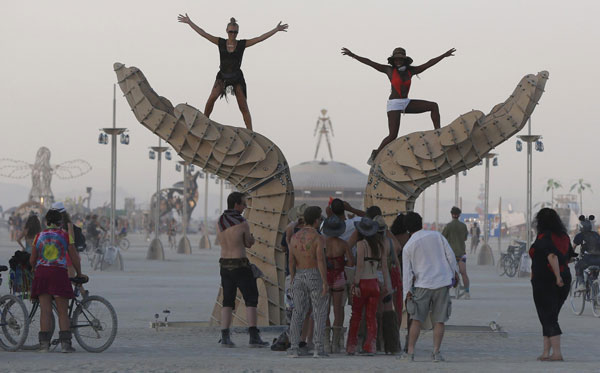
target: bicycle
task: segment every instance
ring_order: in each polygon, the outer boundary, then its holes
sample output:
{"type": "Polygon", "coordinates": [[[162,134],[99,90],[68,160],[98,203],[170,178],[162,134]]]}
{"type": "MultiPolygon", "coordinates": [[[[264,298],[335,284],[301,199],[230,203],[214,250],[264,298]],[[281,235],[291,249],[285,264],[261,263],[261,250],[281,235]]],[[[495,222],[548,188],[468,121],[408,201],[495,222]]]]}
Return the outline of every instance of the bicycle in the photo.
{"type": "Polygon", "coordinates": [[[501,276],[505,274],[509,277],[513,277],[517,274],[522,256],[526,249],[526,241],[514,240],[512,244],[508,246],[506,253],[501,253],[497,265],[496,264],[497,273],[501,276]]]}
{"type": "Polygon", "coordinates": [[[105,270],[112,266],[116,264],[119,270],[123,271],[123,262],[119,247],[114,247],[110,245],[108,238],[101,241],[99,246],[94,251],[90,264],[93,270],[105,270]]]}
{"type": "MultiPolygon", "coordinates": [[[[80,346],[87,351],[97,353],[104,351],[112,344],[117,334],[118,322],[117,316],[113,306],[105,298],[95,295],[91,295],[81,299],[78,285],[89,282],[87,278],[71,278],[74,287],[75,297],[69,301],[68,313],[71,331],[80,346]]],[[[39,324],[38,312],[39,306],[39,302],[33,301],[31,309],[27,317],[28,325],[39,324]]],[[[37,335],[31,335],[23,345],[23,349],[28,350],[32,350],[39,349],[39,343],[37,340],[37,335]]],[[[53,334],[56,326],[53,314],[58,312],[54,303],[50,333],[53,334]]],[[[59,339],[53,339],[51,345],[54,349],[59,343],[59,339]]]]}
{"type": "MultiPolygon", "coordinates": [[[[600,271],[600,266],[590,266],[584,270],[584,278],[585,290],[578,290],[579,282],[578,278],[572,282],[569,294],[570,302],[572,310],[578,316],[582,314],[584,310],[586,301],[592,303],[592,311],[595,317],[600,317],[600,281],[599,277],[600,271]]],[[[580,259],[576,259],[577,262],[580,259]]]]}
{"type": "MultiPolygon", "coordinates": [[[[25,342],[28,332],[27,311],[24,302],[18,297],[12,294],[7,294],[0,297],[0,326],[4,338],[0,337],[0,347],[6,351],[14,352],[21,348],[25,342]]],[[[0,266],[0,286],[2,282],[1,272],[7,271],[8,267],[4,266],[0,266]]]]}

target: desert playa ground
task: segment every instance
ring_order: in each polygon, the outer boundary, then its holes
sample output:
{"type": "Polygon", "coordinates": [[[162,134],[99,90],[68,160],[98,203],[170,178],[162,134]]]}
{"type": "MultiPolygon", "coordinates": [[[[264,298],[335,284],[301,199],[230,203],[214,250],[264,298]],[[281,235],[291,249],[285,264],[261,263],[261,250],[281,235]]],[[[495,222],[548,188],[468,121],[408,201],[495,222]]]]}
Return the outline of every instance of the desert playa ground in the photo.
{"type": "MultiPolygon", "coordinates": [[[[88,285],[90,293],[104,296],[113,304],[118,314],[119,328],[116,340],[108,350],[100,354],[87,353],[73,341],[77,352],[72,354],[24,352],[11,353],[0,351],[0,372],[322,372],[450,371],[469,372],[531,372],[600,371],[600,322],[587,308],[582,316],[574,316],[567,302],[561,313],[560,321],[563,332],[563,351],[566,361],[553,363],[535,361],[541,350],[541,329],[535,311],[528,279],[499,277],[493,267],[476,266],[471,260],[468,268],[472,283],[472,299],[453,301],[453,312],[442,348],[447,361],[443,363],[432,363],[430,358],[432,339],[430,332],[423,333],[417,346],[416,361],[412,363],[399,362],[394,356],[379,355],[372,357],[333,355],[328,359],[299,358],[290,360],[283,352],[273,352],[268,349],[253,349],[246,347],[248,334],[234,333],[232,338],[238,347],[234,349],[222,349],[217,344],[220,329],[205,327],[163,328],[156,330],[149,327],[155,314],[167,309],[171,311],[168,321],[208,321],[218,289],[219,279],[218,265],[219,249],[198,251],[199,236],[190,236],[194,249],[192,255],[179,255],[165,248],[166,261],[145,261],[147,243],[142,235],[131,235],[132,247],[124,253],[125,272],[92,271],[84,255],[83,268],[91,279],[88,285]],[[464,326],[486,326],[494,319],[506,333],[476,332],[464,326]]],[[[7,264],[17,245],[9,240],[4,229],[0,234],[0,264],[7,264]]],[[[278,334],[275,330],[263,331],[263,339],[271,341],[278,334]]],[[[8,280],[5,274],[0,293],[8,293],[8,280]]],[[[347,308],[346,324],[350,316],[347,308]]]]}

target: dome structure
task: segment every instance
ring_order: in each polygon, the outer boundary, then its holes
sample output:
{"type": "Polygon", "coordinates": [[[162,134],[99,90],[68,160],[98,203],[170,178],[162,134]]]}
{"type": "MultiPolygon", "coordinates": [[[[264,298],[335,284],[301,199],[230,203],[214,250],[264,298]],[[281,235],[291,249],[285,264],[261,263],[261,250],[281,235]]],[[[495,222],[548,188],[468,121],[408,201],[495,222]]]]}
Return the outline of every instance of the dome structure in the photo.
{"type": "Polygon", "coordinates": [[[314,160],[301,163],[290,168],[295,194],[295,204],[305,203],[309,205],[315,205],[325,209],[330,198],[339,198],[348,202],[354,207],[362,209],[363,207],[364,192],[367,181],[367,175],[353,167],[341,162],[334,161],[314,160]]]}

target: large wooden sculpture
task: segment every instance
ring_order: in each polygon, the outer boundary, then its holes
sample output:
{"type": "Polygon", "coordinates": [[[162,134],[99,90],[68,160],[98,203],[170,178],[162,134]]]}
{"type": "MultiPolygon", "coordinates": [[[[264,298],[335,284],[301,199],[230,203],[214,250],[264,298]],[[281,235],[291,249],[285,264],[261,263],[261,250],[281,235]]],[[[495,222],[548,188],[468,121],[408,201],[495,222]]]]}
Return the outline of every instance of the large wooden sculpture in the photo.
{"type": "Polygon", "coordinates": [[[370,171],[365,194],[365,206],[378,205],[382,210],[389,225],[398,213],[413,210],[416,198],[429,186],[448,177],[475,166],[494,148],[521,130],[532,113],[542,94],[549,72],[543,71],[535,75],[528,75],[522,78],[513,93],[506,101],[495,106],[489,114],[485,115],[480,111],[472,111],[462,115],[450,124],[440,129],[413,133],[396,139],[379,152],[370,171]]]}
{"type": "MultiPolygon", "coordinates": [[[[284,284],[285,280],[285,254],[279,245],[288,220],[285,214],[293,205],[293,188],[287,163],[280,149],[266,137],[246,129],[222,125],[211,120],[189,104],[180,104],[175,107],[165,98],[158,95],[150,86],[142,72],[134,67],[126,67],[120,63],[115,63],[114,67],[120,87],[139,122],[169,143],[182,159],[200,167],[209,173],[217,175],[233,184],[235,188],[247,195],[248,208],[245,214],[257,243],[247,251],[249,259],[265,274],[259,281],[258,325],[281,325],[285,322],[284,284]]],[[[246,325],[244,303],[238,292],[234,314],[234,325],[246,325]]],[[[211,323],[219,323],[222,294],[221,288],[213,311],[211,323]]]]}

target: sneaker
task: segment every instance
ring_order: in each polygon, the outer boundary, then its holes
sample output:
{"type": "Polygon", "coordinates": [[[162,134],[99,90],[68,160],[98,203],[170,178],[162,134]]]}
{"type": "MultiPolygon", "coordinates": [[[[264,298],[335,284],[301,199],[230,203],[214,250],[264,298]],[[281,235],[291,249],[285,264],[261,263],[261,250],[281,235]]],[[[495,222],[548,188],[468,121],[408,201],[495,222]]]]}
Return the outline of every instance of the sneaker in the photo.
{"type": "Polygon", "coordinates": [[[470,293],[466,292],[463,297],[464,300],[470,300],[471,298],[470,293]]]}
{"type": "Polygon", "coordinates": [[[330,357],[322,347],[321,349],[315,350],[313,354],[313,358],[325,358],[330,357]]]}
{"type": "Polygon", "coordinates": [[[406,362],[414,362],[414,354],[402,353],[398,356],[397,355],[397,360],[403,361],[406,362]]]}
{"type": "Polygon", "coordinates": [[[310,354],[306,347],[300,347],[296,348],[289,348],[287,351],[287,357],[292,358],[297,358],[303,356],[309,356],[310,354]]]}
{"type": "Polygon", "coordinates": [[[445,359],[442,354],[438,351],[437,353],[432,353],[432,361],[435,362],[441,362],[445,361],[445,359]]]}

